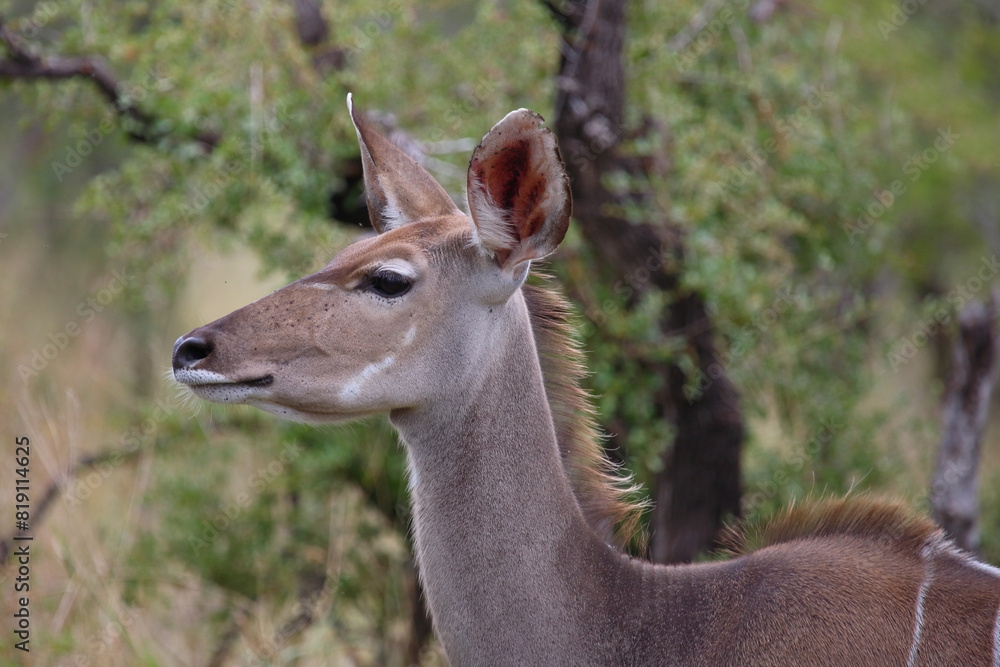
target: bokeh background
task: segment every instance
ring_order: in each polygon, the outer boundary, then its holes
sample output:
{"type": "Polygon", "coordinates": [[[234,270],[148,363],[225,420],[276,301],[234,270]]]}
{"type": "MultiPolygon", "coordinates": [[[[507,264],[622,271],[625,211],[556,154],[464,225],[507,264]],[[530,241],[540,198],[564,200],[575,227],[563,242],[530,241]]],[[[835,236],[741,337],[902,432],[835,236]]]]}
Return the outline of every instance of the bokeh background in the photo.
{"type": "Polygon", "coordinates": [[[13,649],[13,562],[0,561],[0,655],[6,665],[443,665],[424,613],[407,537],[408,509],[403,451],[386,420],[321,428],[284,423],[252,409],[211,407],[184,396],[166,374],[175,338],[321,266],[367,228],[356,141],[345,106],[345,93],[459,197],[470,152],[493,123],[518,106],[536,109],[556,128],[577,193],[577,223],[547,269],[573,300],[609,454],[633,472],[655,505],[631,549],[666,562],[709,558],[722,523],[766,517],[793,499],[866,491],[899,496],[924,513],[951,487],[979,499],[969,545],[991,563],[1000,563],[1000,434],[989,414],[998,318],[989,298],[1000,282],[1000,3],[995,1],[709,0],[568,2],[409,0],[46,1],[0,3],[0,424],[0,538],[8,548],[14,531],[15,437],[31,438],[31,654],[13,649]],[[932,486],[940,446],[967,432],[982,450],[932,486]],[[984,332],[962,386],[960,312],[984,332]]]}

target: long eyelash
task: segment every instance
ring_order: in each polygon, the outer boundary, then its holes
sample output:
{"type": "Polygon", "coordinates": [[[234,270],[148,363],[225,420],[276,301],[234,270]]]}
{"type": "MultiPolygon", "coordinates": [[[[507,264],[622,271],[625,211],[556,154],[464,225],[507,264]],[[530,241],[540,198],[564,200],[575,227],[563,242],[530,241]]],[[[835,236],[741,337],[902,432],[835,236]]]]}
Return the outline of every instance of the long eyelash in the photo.
{"type": "Polygon", "coordinates": [[[391,298],[399,296],[408,291],[411,286],[413,281],[411,277],[386,267],[382,267],[370,274],[367,282],[371,289],[383,297],[391,298]],[[383,281],[401,284],[400,290],[396,291],[387,290],[382,287],[376,287],[376,284],[383,281]]]}

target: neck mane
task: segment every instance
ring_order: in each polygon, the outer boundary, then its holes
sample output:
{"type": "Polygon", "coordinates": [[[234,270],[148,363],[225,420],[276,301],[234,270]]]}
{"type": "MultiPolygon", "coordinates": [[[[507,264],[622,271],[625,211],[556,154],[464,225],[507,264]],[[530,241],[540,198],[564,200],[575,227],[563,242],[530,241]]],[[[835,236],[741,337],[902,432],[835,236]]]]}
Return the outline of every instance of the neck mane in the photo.
{"type": "Polygon", "coordinates": [[[731,556],[743,556],[767,547],[813,538],[848,537],[874,542],[890,540],[896,547],[916,554],[929,545],[944,546],[949,543],[942,530],[928,518],[913,512],[901,502],[878,498],[867,494],[789,504],[783,511],[764,521],[738,523],[727,528],[720,540],[724,552],[731,556]]]}
{"type": "Polygon", "coordinates": [[[562,295],[550,288],[527,284],[521,289],[530,315],[532,329],[564,469],[587,524],[607,543],[623,548],[638,541],[640,516],[648,507],[648,503],[635,500],[639,489],[630,476],[609,460],[604,450],[596,422],[591,396],[580,384],[586,373],[585,356],[575,335],[570,305],[562,295]]]}

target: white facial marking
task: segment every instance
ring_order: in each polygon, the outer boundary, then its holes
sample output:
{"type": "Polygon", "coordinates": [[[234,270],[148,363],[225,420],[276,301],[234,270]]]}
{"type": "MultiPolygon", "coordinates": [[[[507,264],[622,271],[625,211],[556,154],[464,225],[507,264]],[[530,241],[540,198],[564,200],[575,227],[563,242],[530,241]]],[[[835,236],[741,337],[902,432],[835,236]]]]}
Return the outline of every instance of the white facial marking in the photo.
{"type": "Polygon", "coordinates": [[[344,385],[340,392],[340,399],[346,401],[358,398],[360,388],[369,378],[391,366],[395,361],[394,355],[390,355],[379,362],[375,362],[368,365],[356,376],[344,385]]]}
{"type": "Polygon", "coordinates": [[[916,603],[914,631],[908,658],[908,667],[912,667],[915,665],[921,637],[924,618],[924,603],[926,595],[933,581],[934,573],[933,559],[937,544],[933,542],[924,547],[921,554],[925,564],[925,576],[919,589],[916,603]]]}
{"type": "Polygon", "coordinates": [[[174,378],[179,382],[186,385],[200,385],[230,383],[229,379],[218,373],[210,371],[198,369],[178,369],[174,371],[174,378]]]}
{"type": "Polygon", "coordinates": [[[411,280],[415,279],[417,276],[417,271],[410,263],[400,259],[392,259],[381,264],[378,268],[378,270],[395,272],[411,280]]]}
{"type": "Polygon", "coordinates": [[[302,283],[303,287],[322,290],[327,291],[332,291],[338,288],[334,285],[329,284],[325,283],[312,282],[308,283],[302,283]]]}
{"type": "Polygon", "coordinates": [[[413,341],[415,337],[416,331],[416,325],[410,327],[405,336],[403,343],[404,347],[410,345],[413,341]]]}

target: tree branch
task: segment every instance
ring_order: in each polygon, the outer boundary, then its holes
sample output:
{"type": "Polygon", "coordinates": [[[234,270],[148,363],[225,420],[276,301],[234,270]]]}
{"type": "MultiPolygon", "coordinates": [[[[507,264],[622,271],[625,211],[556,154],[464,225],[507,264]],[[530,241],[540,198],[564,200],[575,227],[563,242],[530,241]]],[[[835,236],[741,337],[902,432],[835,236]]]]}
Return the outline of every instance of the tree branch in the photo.
{"type": "MultiPolygon", "coordinates": [[[[50,482],[37,506],[32,511],[32,525],[37,529],[48,512],[60,491],[81,472],[90,468],[115,459],[122,461],[134,458],[140,453],[141,449],[132,447],[112,447],[99,452],[84,456],[77,460],[66,473],[50,482]]],[[[0,566],[5,562],[11,553],[11,547],[17,533],[0,538],[0,566]]]]}
{"type": "MultiPolygon", "coordinates": [[[[137,127],[124,129],[128,137],[140,143],[156,143],[170,136],[168,132],[152,130],[156,119],[140,109],[132,102],[128,100],[125,88],[116,74],[102,58],[95,56],[57,57],[43,57],[31,52],[20,36],[11,30],[0,15],[0,41],[9,57],[0,60],[0,79],[43,79],[56,80],[83,78],[92,81],[100,94],[112,105],[119,116],[132,120],[137,127]]],[[[198,131],[189,137],[202,145],[206,152],[212,152],[221,138],[213,132],[198,131]]]]}
{"type": "Polygon", "coordinates": [[[561,27],[565,31],[575,30],[578,26],[574,18],[567,12],[556,6],[557,5],[549,0],[541,0],[541,4],[547,9],[551,16],[561,27]]]}

